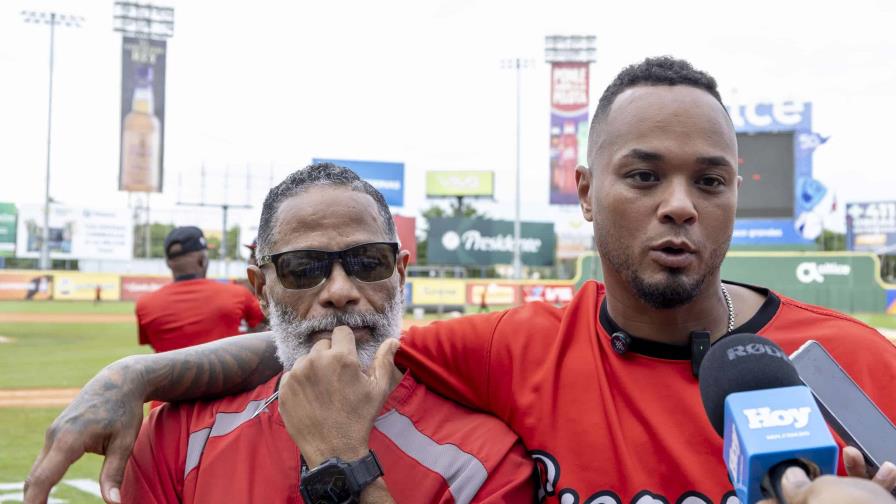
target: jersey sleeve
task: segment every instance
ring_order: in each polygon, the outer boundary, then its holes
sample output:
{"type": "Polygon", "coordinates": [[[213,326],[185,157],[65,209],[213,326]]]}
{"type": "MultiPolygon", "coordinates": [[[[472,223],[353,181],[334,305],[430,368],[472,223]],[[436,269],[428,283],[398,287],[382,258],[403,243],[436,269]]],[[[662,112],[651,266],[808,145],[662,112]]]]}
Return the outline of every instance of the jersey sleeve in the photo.
{"type": "Polygon", "coordinates": [[[258,300],[248,291],[245,292],[244,313],[243,317],[249,328],[253,328],[259,325],[266,318],[260,307],[258,300]]]}
{"type": "Polygon", "coordinates": [[[121,487],[122,503],[169,503],[182,501],[186,446],[188,436],[187,407],[170,404],[166,404],[153,410],[143,424],[126,467],[121,487]]]}
{"type": "Polygon", "coordinates": [[[512,502],[536,502],[535,470],[533,461],[528,456],[521,441],[517,440],[511,448],[493,469],[489,471],[489,476],[472,501],[473,503],[494,504],[512,502]]]}
{"type": "Polygon", "coordinates": [[[424,327],[412,327],[402,336],[400,349],[395,358],[396,365],[410,370],[413,375],[430,389],[448,398],[477,410],[492,411],[492,406],[489,392],[491,364],[490,354],[495,330],[504,312],[463,317],[451,320],[436,322],[424,327]]]}

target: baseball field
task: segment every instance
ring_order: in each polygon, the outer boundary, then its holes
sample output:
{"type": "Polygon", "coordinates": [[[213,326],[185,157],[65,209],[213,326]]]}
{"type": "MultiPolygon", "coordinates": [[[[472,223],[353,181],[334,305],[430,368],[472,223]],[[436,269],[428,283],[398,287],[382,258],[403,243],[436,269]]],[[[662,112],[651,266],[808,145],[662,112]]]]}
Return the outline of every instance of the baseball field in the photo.
{"type": "MultiPolygon", "coordinates": [[[[119,358],[136,353],[147,353],[149,348],[137,346],[136,325],[133,316],[133,302],[108,302],[96,304],[89,302],[0,302],[0,405],[0,503],[21,501],[22,483],[42,444],[45,429],[84,383],[105,365],[119,358]]],[[[87,503],[101,502],[97,480],[101,464],[101,457],[88,454],[75,464],[54,491],[50,502],[87,503]]],[[[896,334],[896,316],[877,314],[854,314],[859,318],[885,331],[892,339],[896,334]]],[[[406,324],[418,323],[407,319],[406,324]]]]}

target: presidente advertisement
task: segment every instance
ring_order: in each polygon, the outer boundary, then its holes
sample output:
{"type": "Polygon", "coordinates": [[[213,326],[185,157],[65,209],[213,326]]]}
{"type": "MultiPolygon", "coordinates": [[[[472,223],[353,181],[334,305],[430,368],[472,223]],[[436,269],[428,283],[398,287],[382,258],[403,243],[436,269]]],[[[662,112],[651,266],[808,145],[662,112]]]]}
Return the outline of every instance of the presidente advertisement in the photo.
{"type": "Polygon", "coordinates": [[[552,63],[551,70],[550,157],[550,190],[549,203],[554,204],[578,204],[575,178],[575,170],[578,165],[587,165],[587,143],[589,127],[589,63],[564,63],[552,63]]]}
{"type": "Polygon", "coordinates": [[[163,180],[165,99],[166,41],[144,38],[124,37],[122,41],[121,128],[119,190],[137,192],[161,192],[163,180]]]}
{"type": "MultiPolygon", "coordinates": [[[[514,225],[513,221],[499,220],[459,218],[430,218],[429,223],[430,227],[427,243],[428,260],[429,264],[448,265],[476,265],[485,266],[497,264],[511,264],[513,259],[514,245],[514,225]]],[[[522,222],[520,231],[520,249],[522,264],[532,266],[549,266],[554,264],[557,246],[553,223],[522,222]]]]}

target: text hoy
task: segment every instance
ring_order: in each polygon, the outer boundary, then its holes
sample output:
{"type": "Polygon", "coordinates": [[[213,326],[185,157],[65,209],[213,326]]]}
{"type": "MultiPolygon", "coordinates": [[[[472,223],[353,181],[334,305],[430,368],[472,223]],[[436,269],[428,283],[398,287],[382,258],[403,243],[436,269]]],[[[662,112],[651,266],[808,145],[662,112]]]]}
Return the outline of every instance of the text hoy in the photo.
{"type": "Polygon", "coordinates": [[[767,407],[741,410],[748,420],[750,429],[757,429],[775,427],[792,426],[795,428],[803,428],[808,424],[811,407],[805,407],[773,410],[767,407]]]}

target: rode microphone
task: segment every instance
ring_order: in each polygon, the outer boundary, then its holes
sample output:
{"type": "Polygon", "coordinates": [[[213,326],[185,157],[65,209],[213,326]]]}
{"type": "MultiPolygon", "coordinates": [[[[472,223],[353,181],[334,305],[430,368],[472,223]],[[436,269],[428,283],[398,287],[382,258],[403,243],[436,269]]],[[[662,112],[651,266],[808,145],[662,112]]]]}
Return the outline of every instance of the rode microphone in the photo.
{"type": "Polygon", "coordinates": [[[753,334],[738,334],[719,339],[710,349],[700,366],[699,383],[702,400],[709,419],[717,433],[724,438],[723,458],[736,493],[742,504],[753,504],[764,498],[776,498],[780,504],[785,504],[781,491],[781,479],[788,467],[799,466],[812,478],[822,474],[835,474],[839,450],[809,389],[804,385],[785,352],[770,340],[753,334]]]}

